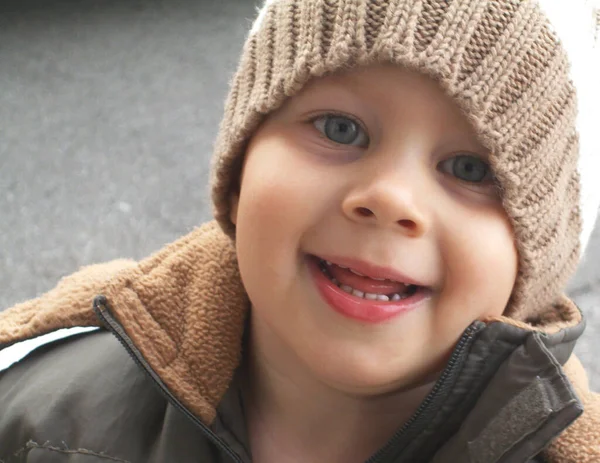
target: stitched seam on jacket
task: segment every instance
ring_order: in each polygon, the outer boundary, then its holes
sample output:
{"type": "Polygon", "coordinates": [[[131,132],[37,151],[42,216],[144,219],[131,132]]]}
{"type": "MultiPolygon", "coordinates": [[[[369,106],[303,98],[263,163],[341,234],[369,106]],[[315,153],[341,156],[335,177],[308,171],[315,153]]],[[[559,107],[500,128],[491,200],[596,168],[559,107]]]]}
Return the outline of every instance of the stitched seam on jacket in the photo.
{"type": "MultiPolygon", "coordinates": [[[[26,452],[29,452],[34,449],[41,449],[64,454],[81,455],[85,455],[97,457],[121,463],[131,463],[131,462],[104,454],[85,449],[75,449],[61,448],[53,446],[48,442],[43,444],[39,444],[33,441],[29,441],[25,446],[17,451],[13,456],[19,456],[26,452]]],[[[1,459],[0,463],[4,462],[1,459]]]]}
{"type": "Polygon", "coordinates": [[[19,458],[20,461],[22,461],[22,458],[28,450],[27,446],[26,446],[14,452],[12,456],[10,454],[8,457],[4,457],[0,458],[0,463],[9,463],[14,460],[15,457],[19,458]],[[9,458],[5,460],[4,458],[9,458]]]}
{"type": "MultiPolygon", "coordinates": [[[[159,349],[155,349],[155,353],[161,360],[160,368],[169,368],[173,362],[174,362],[179,358],[180,354],[180,348],[179,344],[175,342],[171,335],[163,328],[152,312],[148,311],[145,306],[142,302],[137,292],[131,285],[131,281],[128,281],[124,288],[130,291],[143,308],[145,313],[149,315],[152,320],[159,326],[160,326],[161,330],[173,345],[174,355],[170,356],[172,358],[166,358],[163,352],[159,349]]],[[[129,338],[131,336],[128,334],[129,338]]]]}

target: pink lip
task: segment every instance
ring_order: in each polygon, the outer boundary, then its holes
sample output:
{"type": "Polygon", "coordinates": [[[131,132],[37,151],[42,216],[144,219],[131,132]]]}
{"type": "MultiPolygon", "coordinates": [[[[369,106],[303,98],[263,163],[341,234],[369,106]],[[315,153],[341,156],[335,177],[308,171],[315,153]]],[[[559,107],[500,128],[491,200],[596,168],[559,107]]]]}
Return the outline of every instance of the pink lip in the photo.
{"type": "Polygon", "coordinates": [[[383,278],[395,281],[409,285],[422,286],[427,286],[425,283],[417,281],[407,276],[402,274],[391,268],[377,266],[373,264],[355,259],[335,256],[319,256],[321,259],[326,260],[335,264],[351,268],[362,274],[371,278],[383,278]]]}
{"type": "Polygon", "coordinates": [[[383,322],[417,308],[424,302],[431,298],[431,290],[421,286],[416,293],[408,298],[397,301],[373,301],[360,298],[347,293],[342,290],[331,281],[321,270],[318,259],[313,256],[306,256],[307,263],[312,276],[319,292],[325,301],[337,312],[349,318],[363,322],[375,324],[383,322]]]}

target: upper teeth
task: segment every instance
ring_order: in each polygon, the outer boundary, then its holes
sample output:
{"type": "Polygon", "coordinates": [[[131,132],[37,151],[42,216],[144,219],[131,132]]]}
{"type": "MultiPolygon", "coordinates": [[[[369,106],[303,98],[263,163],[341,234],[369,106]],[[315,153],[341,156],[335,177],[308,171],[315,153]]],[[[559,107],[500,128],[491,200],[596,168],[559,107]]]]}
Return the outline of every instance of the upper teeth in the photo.
{"type": "MultiPolygon", "coordinates": [[[[336,264],[337,266],[341,268],[350,270],[351,272],[355,274],[363,277],[367,277],[367,276],[351,268],[338,264],[336,264]]],[[[368,277],[370,278],[377,281],[385,281],[386,279],[387,278],[382,278],[368,277]]],[[[329,266],[333,265],[331,262],[326,260],[326,264],[329,266]]]]}
{"type": "Polygon", "coordinates": [[[365,292],[355,289],[350,286],[341,283],[334,278],[331,278],[332,282],[342,289],[344,292],[349,293],[357,297],[358,297],[370,300],[386,301],[398,301],[405,298],[406,296],[396,293],[392,295],[377,294],[365,292]]]}

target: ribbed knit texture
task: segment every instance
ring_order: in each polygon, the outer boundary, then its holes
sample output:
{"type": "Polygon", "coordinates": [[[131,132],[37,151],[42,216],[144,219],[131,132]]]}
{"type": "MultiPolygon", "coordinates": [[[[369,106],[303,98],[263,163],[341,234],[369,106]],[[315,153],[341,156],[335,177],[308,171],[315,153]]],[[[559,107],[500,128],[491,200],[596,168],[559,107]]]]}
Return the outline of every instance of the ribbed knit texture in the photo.
{"type": "Polygon", "coordinates": [[[600,8],[594,10],[595,19],[596,23],[595,34],[595,40],[597,41],[600,37],[600,8]]]}
{"type": "Polygon", "coordinates": [[[567,57],[545,16],[535,2],[524,0],[276,0],[266,6],[244,46],[239,67],[233,79],[213,158],[211,185],[215,217],[226,233],[234,239],[235,229],[229,218],[229,196],[239,178],[246,144],[264,117],[301,89],[310,78],[362,65],[391,63],[415,69],[432,76],[463,110],[477,131],[482,142],[492,151],[491,162],[494,173],[503,188],[502,199],[516,235],[519,254],[519,272],[506,315],[536,325],[542,313],[556,313],[549,308],[558,301],[579,260],[581,220],[579,205],[580,185],[577,169],[578,137],[575,127],[576,95],[568,74],[569,69],[567,57]]]}

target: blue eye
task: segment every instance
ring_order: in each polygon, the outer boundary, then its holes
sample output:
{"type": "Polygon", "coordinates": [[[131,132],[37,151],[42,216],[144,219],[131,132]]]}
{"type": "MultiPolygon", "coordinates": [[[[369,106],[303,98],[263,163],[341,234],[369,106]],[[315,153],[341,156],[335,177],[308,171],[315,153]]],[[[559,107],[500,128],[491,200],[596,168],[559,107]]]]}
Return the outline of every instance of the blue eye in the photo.
{"type": "Polygon", "coordinates": [[[491,179],[491,170],[489,164],[476,156],[470,155],[458,155],[442,162],[441,165],[444,172],[451,174],[463,181],[471,183],[483,183],[491,179]]]}
{"type": "Polygon", "coordinates": [[[325,136],[330,140],[339,144],[357,146],[365,146],[369,144],[369,139],[360,124],[348,117],[342,115],[328,114],[317,117],[313,121],[314,126],[325,136]]]}

